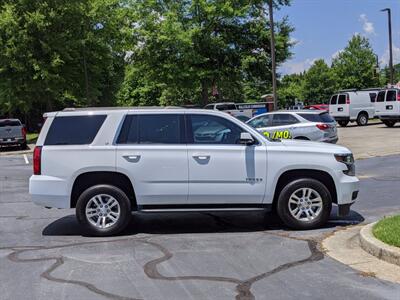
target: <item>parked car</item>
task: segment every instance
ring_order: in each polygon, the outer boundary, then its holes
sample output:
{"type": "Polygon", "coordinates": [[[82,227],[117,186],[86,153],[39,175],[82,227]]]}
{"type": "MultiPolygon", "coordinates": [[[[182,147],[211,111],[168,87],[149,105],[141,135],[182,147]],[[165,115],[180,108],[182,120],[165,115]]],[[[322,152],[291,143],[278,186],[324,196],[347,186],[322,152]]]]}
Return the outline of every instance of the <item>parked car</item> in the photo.
{"type": "Polygon", "coordinates": [[[0,119],[0,146],[18,146],[22,149],[26,149],[27,145],[26,138],[26,130],[22,123],[17,119],[0,119]]]}
{"type": "Polygon", "coordinates": [[[330,100],[329,107],[329,112],[332,117],[339,123],[339,125],[344,127],[348,125],[349,122],[356,122],[360,126],[364,126],[368,124],[368,120],[375,117],[375,100],[380,89],[371,89],[359,90],[353,89],[351,90],[343,90],[338,93],[333,95],[330,100]]]}
{"type": "Polygon", "coordinates": [[[239,117],[243,120],[245,116],[249,119],[256,115],[263,113],[267,111],[267,105],[265,102],[249,103],[241,103],[225,102],[220,103],[214,103],[208,104],[203,108],[213,110],[223,111],[235,117],[239,117]]]}
{"type": "Polygon", "coordinates": [[[316,104],[312,105],[308,105],[304,107],[304,109],[317,110],[323,110],[328,111],[329,109],[329,105],[327,104],[316,104]]]}
{"type": "Polygon", "coordinates": [[[376,116],[388,127],[392,127],[397,123],[395,122],[400,122],[400,90],[397,88],[391,88],[389,89],[383,90],[379,92],[375,103],[376,107],[376,116]]]}
{"type": "Polygon", "coordinates": [[[263,114],[253,118],[245,123],[253,127],[266,136],[272,138],[297,139],[323,142],[336,143],[338,139],[335,120],[325,111],[317,110],[298,110],[294,111],[280,111],[263,114]]]}
{"type": "Polygon", "coordinates": [[[78,221],[88,233],[101,236],[116,234],[126,227],[133,211],[158,212],[162,211],[255,210],[270,211],[274,208],[284,223],[293,228],[308,229],[322,226],[329,218],[333,204],[338,205],[340,215],[346,215],[358,196],[359,182],[355,174],[353,155],[347,148],[335,145],[311,142],[278,141],[266,139],[256,130],[228,114],[210,110],[180,109],[114,109],[96,108],[47,113],[45,123],[38,138],[33,157],[33,174],[29,181],[29,191],[35,203],[46,207],[63,208],[75,208],[78,221]]]}

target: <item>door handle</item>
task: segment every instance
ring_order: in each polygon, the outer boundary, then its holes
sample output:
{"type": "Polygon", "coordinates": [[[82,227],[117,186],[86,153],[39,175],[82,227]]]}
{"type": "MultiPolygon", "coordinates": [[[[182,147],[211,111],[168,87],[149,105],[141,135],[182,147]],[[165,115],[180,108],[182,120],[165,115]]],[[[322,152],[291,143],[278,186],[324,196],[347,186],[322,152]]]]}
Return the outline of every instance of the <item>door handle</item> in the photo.
{"type": "Polygon", "coordinates": [[[210,157],[210,155],[204,154],[195,154],[194,153],[193,158],[201,160],[208,160],[210,157]]]}
{"type": "Polygon", "coordinates": [[[135,163],[139,161],[141,157],[141,155],[137,154],[134,154],[130,155],[124,155],[123,158],[127,161],[133,163],[135,163]]]}

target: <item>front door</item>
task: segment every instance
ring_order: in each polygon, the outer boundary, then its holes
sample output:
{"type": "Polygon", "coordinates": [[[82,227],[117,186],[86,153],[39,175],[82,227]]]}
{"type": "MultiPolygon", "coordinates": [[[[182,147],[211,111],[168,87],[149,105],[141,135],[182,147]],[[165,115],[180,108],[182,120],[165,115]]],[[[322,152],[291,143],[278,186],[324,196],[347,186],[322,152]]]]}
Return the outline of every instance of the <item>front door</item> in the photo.
{"type": "Polygon", "coordinates": [[[240,133],[247,131],[229,119],[219,116],[193,113],[187,115],[189,178],[189,191],[188,204],[192,205],[201,204],[261,204],[264,198],[266,182],[267,156],[266,147],[259,142],[255,145],[248,146],[239,144],[240,133]]]}
{"type": "Polygon", "coordinates": [[[146,114],[142,113],[135,115],[127,115],[121,130],[120,135],[117,140],[116,162],[117,170],[128,175],[133,184],[138,205],[177,205],[186,204],[188,192],[188,163],[187,150],[184,135],[184,122],[183,114],[166,113],[154,114],[146,114]]]}

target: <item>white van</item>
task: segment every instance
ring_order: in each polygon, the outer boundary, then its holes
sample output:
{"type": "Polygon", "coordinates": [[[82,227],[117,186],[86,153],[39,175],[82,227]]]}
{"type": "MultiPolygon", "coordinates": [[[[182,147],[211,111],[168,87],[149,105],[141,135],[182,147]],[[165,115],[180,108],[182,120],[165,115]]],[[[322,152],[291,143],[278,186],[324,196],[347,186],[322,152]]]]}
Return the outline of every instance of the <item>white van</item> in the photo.
{"type": "Polygon", "coordinates": [[[359,126],[363,126],[367,125],[369,119],[374,118],[375,114],[375,100],[380,89],[373,89],[357,90],[344,90],[332,96],[329,103],[329,113],[342,127],[347,126],[348,123],[356,121],[359,126]]]}
{"type": "Polygon", "coordinates": [[[396,122],[400,122],[400,90],[397,88],[389,88],[391,89],[381,90],[378,94],[375,105],[376,109],[376,116],[388,127],[393,127],[396,122]]]}

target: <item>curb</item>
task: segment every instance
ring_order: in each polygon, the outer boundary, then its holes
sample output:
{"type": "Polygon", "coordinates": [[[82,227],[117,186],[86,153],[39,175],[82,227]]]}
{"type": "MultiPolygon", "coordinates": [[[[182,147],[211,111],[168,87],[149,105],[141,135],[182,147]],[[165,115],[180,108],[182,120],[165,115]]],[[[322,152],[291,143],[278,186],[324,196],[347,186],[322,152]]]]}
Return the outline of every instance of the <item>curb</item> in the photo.
{"type": "Polygon", "coordinates": [[[379,240],[375,238],[372,232],[372,228],[377,222],[366,225],[362,228],[359,235],[360,243],[362,249],[372,255],[380,259],[393,264],[400,266],[400,249],[396,247],[388,245],[379,240]]]}
{"type": "Polygon", "coordinates": [[[11,151],[4,152],[0,152],[0,156],[9,156],[14,155],[29,154],[33,153],[33,150],[35,146],[34,144],[29,144],[28,147],[30,149],[25,150],[11,151]]]}

